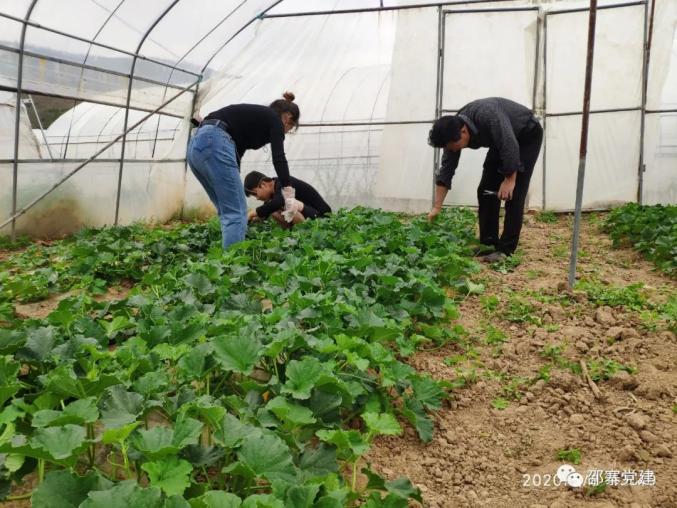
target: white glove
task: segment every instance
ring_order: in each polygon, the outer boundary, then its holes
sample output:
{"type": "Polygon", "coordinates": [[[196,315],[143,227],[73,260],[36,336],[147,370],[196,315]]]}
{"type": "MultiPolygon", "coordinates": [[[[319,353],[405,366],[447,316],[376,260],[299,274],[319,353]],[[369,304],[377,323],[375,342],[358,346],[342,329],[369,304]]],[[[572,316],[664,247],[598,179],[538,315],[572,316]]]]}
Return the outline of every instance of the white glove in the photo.
{"type": "Polygon", "coordinates": [[[283,217],[287,223],[291,223],[296,213],[296,211],[293,207],[291,210],[286,210],[282,212],[283,217]]]}
{"type": "Polygon", "coordinates": [[[295,188],[290,186],[282,188],[282,194],[285,200],[285,206],[284,211],[286,212],[290,210],[293,210],[295,194],[295,188]]]}
{"type": "Polygon", "coordinates": [[[293,198],[285,201],[285,209],[282,214],[285,220],[290,224],[293,220],[293,219],[297,212],[302,212],[304,207],[302,202],[297,201],[293,198]],[[286,208],[289,201],[290,208],[288,209],[286,208]]]}

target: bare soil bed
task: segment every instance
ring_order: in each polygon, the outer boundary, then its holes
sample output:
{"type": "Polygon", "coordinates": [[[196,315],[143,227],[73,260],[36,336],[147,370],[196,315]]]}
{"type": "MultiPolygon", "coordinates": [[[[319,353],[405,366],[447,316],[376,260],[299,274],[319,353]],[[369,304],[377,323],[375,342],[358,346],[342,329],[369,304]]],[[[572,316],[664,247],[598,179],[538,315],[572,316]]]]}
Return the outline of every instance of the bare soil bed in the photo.
{"type": "MultiPolygon", "coordinates": [[[[560,216],[556,223],[542,223],[528,215],[521,239],[522,261],[512,272],[500,273],[486,266],[475,279],[487,289],[480,295],[471,295],[461,304],[459,322],[469,333],[465,340],[434,351],[415,353],[409,363],[437,378],[464,385],[455,389],[451,403],[437,414],[434,439],[429,444],[421,443],[410,427],[403,436],[379,439],[367,457],[373,468],[391,480],[405,474],[422,490],[426,507],[502,507],[559,508],[583,506],[610,507],[677,507],[677,342],[669,321],[650,323],[640,310],[600,305],[582,291],[569,292],[565,286],[572,217],[560,216]],[[616,486],[612,476],[605,488],[555,486],[552,478],[561,464],[572,463],[577,451],[581,462],[573,466],[585,478],[589,471],[618,471],[621,479],[616,486]],[[587,368],[612,365],[595,384],[570,367],[584,362],[587,368]],[[515,318],[522,304],[531,309],[522,321],[515,318]],[[643,474],[642,483],[650,483],[652,471],[656,485],[628,485],[643,474]],[[629,366],[632,372],[615,369],[613,365],[629,366]],[[551,475],[549,486],[533,484],[546,481],[551,475]],[[561,460],[558,452],[571,451],[561,460]]],[[[584,215],[579,276],[605,286],[625,287],[639,282],[648,301],[659,305],[677,290],[675,281],[658,273],[632,249],[613,249],[609,238],[599,230],[600,215],[584,215]]]]}

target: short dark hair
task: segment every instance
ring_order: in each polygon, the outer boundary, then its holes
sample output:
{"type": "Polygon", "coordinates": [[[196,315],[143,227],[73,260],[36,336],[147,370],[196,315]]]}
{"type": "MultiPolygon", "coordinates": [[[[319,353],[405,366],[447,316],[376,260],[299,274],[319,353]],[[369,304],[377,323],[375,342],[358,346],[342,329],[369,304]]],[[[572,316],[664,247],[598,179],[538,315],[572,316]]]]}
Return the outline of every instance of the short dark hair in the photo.
{"type": "Polygon", "coordinates": [[[461,129],[465,123],[457,116],[446,115],[441,117],[434,122],[432,128],[429,132],[428,145],[438,148],[443,148],[450,142],[457,142],[461,137],[461,129]]]}
{"type": "Polygon", "coordinates": [[[252,171],[247,174],[244,180],[244,190],[246,196],[250,196],[255,195],[255,190],[259,185],[262,182],[272,181],[273,180],[262,173],[257,171],[252,171]]]}

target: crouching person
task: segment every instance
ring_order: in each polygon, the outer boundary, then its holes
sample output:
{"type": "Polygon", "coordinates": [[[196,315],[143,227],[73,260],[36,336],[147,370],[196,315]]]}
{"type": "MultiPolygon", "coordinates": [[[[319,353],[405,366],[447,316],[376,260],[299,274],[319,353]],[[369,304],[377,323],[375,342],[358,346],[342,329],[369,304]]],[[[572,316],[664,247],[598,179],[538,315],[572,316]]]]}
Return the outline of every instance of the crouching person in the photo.
{"type": "Polygon", "coordinates": [[[257,171],[252,171],[244,178],[244,188],[246,196],[254,196],[265,203],[255,209],[248,212],[248,222],[263,220],[271,216],[282,228],[288,228],[292,225],[300,223],[307,219],[321,218],[331,213],[331,208],[314,187],[303,181],[291,176],[291,185],[295,190],[295,201],[293,210],[285,213],[285,198],[282,192],[282,186],[277,178],[270,178],[257,171]]]}

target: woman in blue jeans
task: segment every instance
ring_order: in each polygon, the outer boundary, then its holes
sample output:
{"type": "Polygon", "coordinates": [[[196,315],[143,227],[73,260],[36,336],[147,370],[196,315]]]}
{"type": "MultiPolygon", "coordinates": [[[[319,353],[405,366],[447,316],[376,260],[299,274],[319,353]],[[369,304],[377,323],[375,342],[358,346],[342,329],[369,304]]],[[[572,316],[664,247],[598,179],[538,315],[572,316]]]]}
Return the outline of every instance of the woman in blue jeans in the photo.
{"type": "Polygon", "coordinates": [[[243,186],[240,180],[239,163],[246,150],[260,148],[270,142],[274,168],[286,194],[292,191],[288,166],[284,150],[284,142],[285,134],[298,127],[300,112],[298,105],[294,103],[295,95],[286,91],[282,99],[278,99],[268,106],[248,104],[231,105],[210,113],[200,124],[188,146],[187,159],[193,173],[205,190],[216,208],[221,225],[223,247],[225,248],[244,239],[247,227],[247,206],[243,186]]]}

